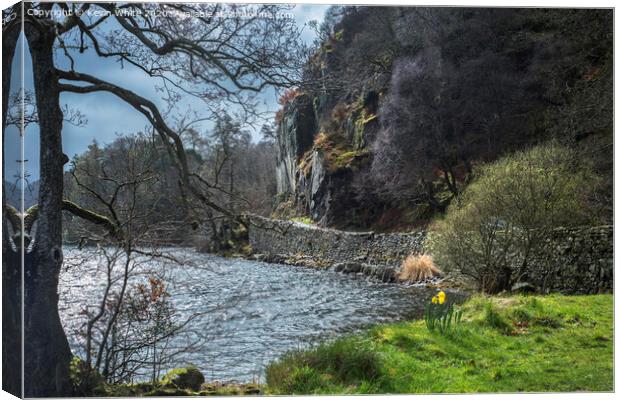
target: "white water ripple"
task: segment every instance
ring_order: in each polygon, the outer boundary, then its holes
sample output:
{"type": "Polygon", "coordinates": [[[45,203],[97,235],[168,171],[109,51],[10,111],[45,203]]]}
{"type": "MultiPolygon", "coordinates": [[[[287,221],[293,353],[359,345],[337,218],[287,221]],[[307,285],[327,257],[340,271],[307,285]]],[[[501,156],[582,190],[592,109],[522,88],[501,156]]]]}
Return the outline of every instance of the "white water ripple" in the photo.
{"type": "MultiPolygon", "coordinates": [[[[180,318],[211,310],[205,316],[192,321],[190,330],[208,335],[209,339],[204,346],[182,355],[178,362],[195,364],[209,380],[246,382],[262,379],[262,372],[265,365],[287,351],[304,347],[379,323],[391,322],[421,315],[423,307],[435,290],[420,287],[380,283],[355,274],[345,275],[331,271],[264,263],[239,259],[227,259],[183,249],[166,249],[170,254],[185,260],[182,265],[157,260],[139,267],[162,272],[169,283],[170,297],[180,318]]],[[[83,353],[80,338],[74,334],[87,320],[81,311],[89,305],[92,309],[98,304],[103,293],[104,277],[101,259],[95,256],[84,257],[89,250],[65,248],[65,264],[60,279],[60,314],[73,351],[77,354],[83,353]]],[[[138,275],[133,283],[145,281],[145,275],[138,275]]]]}

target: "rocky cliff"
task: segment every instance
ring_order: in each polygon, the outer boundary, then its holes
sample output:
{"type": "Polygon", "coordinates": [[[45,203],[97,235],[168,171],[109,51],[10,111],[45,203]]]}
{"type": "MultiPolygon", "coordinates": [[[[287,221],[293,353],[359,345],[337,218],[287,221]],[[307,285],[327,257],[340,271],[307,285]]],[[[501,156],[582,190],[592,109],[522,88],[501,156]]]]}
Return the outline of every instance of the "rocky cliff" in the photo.
{"type": "Polygon", "coordinates": [[[320,106],[308,94],[301,94],[285,106],[283,116],[277,131],[278,146],[277,163],[277,181],[278,193],[282,202],[280,210],[291,215],[308,215],[322,226],[352,226],[359,217],[361,207],[354,194],[359,190],[357,177],[362,176],[369,166],[370,153],[367,146],[377,127],[376,119],[364,108],[350,116],[343,135],[337,143],[321,130],[320,106]]]}
{"type": "MultiPolygon", "coordinates": [[[[372,24],[370,9],[359,9],[354,13],[359,17],[354,25],[352,17],[342,19],[330,29],[330,34],[307,64],[306,77],[308,83],[283,106],[277,128],[278,153],[277,158],[277,177],[280,206],[276,212],[277,217],[308,216],[322,226],[355,228],[366,227],[369,223],[369,214],[377,213],[377,201],[366,194],[364,179],[370,168],[372,153],[370,149],[379,128],[377,116],[381,93],[385,87],[385,80],[390,77],[386,70],[381,73],[359,72],[357,81],[352,81],[353,70],[345,70],[346,49],[359,47],[372,24]]],[[[350,68],[364,67],[363,63],[351,62],[350,68]]]]}
{"type": "MultiPolygon", "coordinates": [[[[612,136],[612,109],[610,13],[600,10],[578,10],[570,13],[557,10],[412,8],[398,7],[333,7],[329,12],[322,30],[322,42],[307,62],[303,84],[288,93],[277,116],[277,181],[279,205],[273,217],[309,216],[317,225],[348,229],[399,230],[422,227],[445,209],[469,181],[474,166],[494,160],[513,151],[553,138],[592,153],[605,154],[595,160],[607,160],[612,136]],[[575,117],[569,121],[564,117],[568,112],[575,117]],[[583,116],[577,110],[590,110],[583,116]]],[[[608,163],[597,166],[602,176],[612,174],[608,163]]]]}

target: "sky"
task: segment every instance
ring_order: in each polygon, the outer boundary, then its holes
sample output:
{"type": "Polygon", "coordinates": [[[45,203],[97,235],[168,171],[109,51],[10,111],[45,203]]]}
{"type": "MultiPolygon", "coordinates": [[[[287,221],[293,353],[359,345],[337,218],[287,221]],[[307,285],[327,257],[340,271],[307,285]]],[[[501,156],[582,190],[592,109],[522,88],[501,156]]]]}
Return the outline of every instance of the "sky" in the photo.
{"type": "MultiPolygon", "coordinates": [[[[146,118],[114,96],[107,93],[78,94],[65,92],[61,96],[61,106],[65,105],[84,114],[88,122],[85,126],[78,127],[65,123],[63,127],[63,151],[72,159],[74,155],[83,153],[95,139],[100,145],[112,142],[117,136],[142,131],[149,125],[146,118]]],[[[123,68],[113,59],[100,58],[92,51],[87,51],[75,57],[75,71],[87,73],[127,88],[153,101],[160,106],[164,105],[156,89],[159,80],[148,76],[136,67],[125,64],[123,68]]],[[[37,125],[31,125],[26,130],[24,137],[24,151],[26,162],[26,173],[30,181],[37,181],[39,174],[39,134],[37,125]]],[[[16,177],[19,173],[19,135],[16,127],[7,127],[5,145],[6,167],[5,174],[6,180],[15,182],[16,177]]],[[[297,24],[301,27],[312,20],[322,21],[327,5],[304,5],[298,5],[292,10],[297,24]]],[[[259,96],[262,110],[275,112],[278,107],[275,90],[267,90],[259,96]]],[[[30,54],[26,45],[24,51],[24,86],[26,90],[33,88],[30,54]]],[[[18,45],[12,72],[12,87],[18,88],[21,78],[21,59],[18,45]]],[[[302,32],[302,40],[311,43],[315,36],[313,29],[305,27],[302,32]]],[[[56,64],[59,68],[68,69],[68,59],[57,53],[56,64]]],[[[200,99],[186,99],[187,105],[197,110],[204,106],[200,99]]],[[[210,123],[206,122],[201,128],[207,131],[210,123]]],[[[257,140],[260,126],[255,129],[254,136],[257,140]]]]}

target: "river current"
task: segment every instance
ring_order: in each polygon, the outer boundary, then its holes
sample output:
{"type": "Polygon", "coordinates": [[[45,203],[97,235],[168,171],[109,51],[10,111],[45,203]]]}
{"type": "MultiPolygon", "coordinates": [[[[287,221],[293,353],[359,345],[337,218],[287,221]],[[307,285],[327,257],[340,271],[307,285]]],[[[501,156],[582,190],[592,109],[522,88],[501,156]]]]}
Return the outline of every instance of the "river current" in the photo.
{"type": "MultiPolygon", "coordinates": [[[[134,268],[131,284],[143,282],[153,270],[165,277],[170,298],[180,320],[194,314],[201,314],[187,325],[192,335],[183,335],[175,340],[190,341],[192,337],[201,337],[201,343],[180,355],[176,363],[190,363],[196,365],[205,375],[207,380],[234,381],[241,382],[262,381],[264,366],[287,351],[302,348],[377,324],[421,316],[424,305],[435,291],[424,287],[381,283],[361,275],[343,274],[332,271],[265,263],[240,259],[227,259],[180,248],[166,251],[180,262],[171,262],[165,259],[147,260],[134,268]]],[[[83,353],[83,341],[76,333],[86,320],[83,310],[96,308],[103,293],[105,277],[104,259],[93,250],[65,248],[65,265],[60,277],[60,315],[73,352],[79,355],[83,353]]]]}

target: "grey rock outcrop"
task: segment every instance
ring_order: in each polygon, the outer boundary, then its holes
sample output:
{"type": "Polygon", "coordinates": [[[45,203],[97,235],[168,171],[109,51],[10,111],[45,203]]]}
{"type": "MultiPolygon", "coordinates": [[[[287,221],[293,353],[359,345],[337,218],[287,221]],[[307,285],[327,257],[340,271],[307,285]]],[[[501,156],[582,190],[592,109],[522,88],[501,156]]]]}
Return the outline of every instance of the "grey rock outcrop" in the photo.
{"type": "Polygon", "coordinates": [[[290,103],[284,106],[281,120],[278,126],[277,133],[278,152],[277,155],[277,189],[279,194],[288,195],[295,195],[298,191],[298,184],[300,180],[300,171],[298,167],[298,163],[303,154],[311,148],[317,131],[317,126],[312,102],[309,96],[305,95],[299,95],[290,103]]]}

